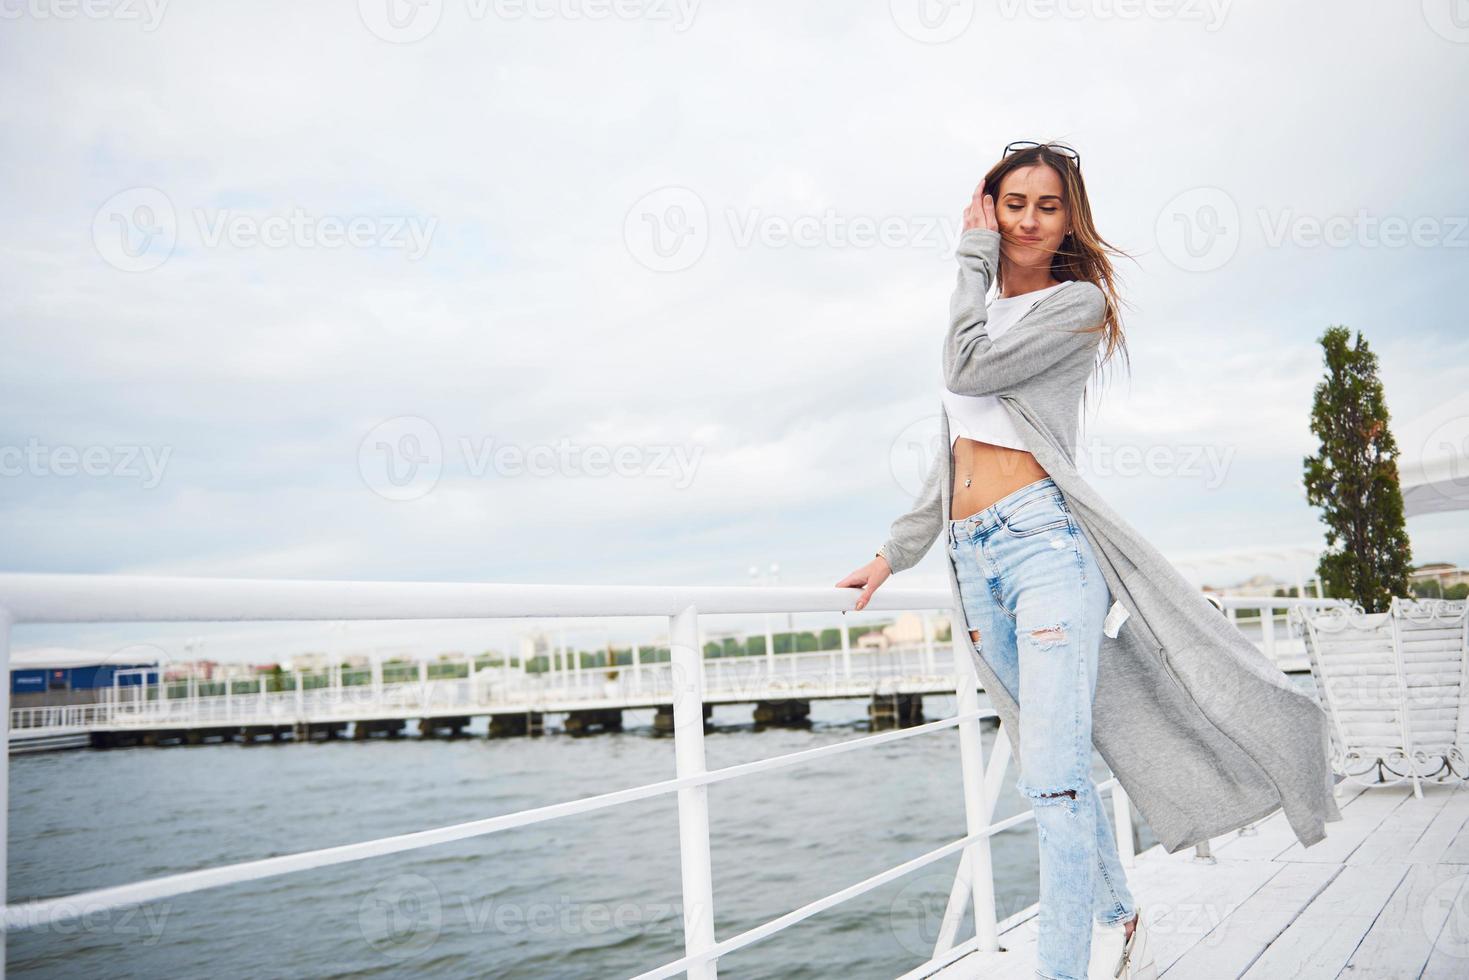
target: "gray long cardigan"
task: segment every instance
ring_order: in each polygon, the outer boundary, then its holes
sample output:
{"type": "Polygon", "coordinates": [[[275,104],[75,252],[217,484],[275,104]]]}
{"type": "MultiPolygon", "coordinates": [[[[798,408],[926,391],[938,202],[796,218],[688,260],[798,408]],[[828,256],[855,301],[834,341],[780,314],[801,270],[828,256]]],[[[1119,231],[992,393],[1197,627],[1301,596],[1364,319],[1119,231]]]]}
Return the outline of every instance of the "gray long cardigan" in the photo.
{"type": "MultiPolygon", "coordinates": [[[[1078,412],[1083,386],[1094,370],[1105,310],[1107,297],[1093,282],[1072,281],[1047,295],[997,339],[988,337],[986,296],[998,264],[1000,235],[984,228],[965,231],[958,247],[959,272],[943,354],[945,383],[954,393],[998,396],[1034,458],[1061,490],[1078,525],[1092,545],[1114,602],[1103,637],[1093,711],[1094,744],[1168,853],[1219,836],[1282,809],[1298,840],[1307,847],[1325,838],[1325,823],[1342,819],[1332,793],[1328,721],[1323,709],[1292,682],[1085,481],[1074,465],[1078,412]]],[[[913,510],[894,521],[882,551],[895,573],[917,564],[945,528],[951,512],[952,446],[948,418],[941,405],[941,446],[913,510]]],[[[1003,722],[1020,767],[1018,706],[969,637],[967,622],[954,640],[968,648],[985,689],[1003,722]]],[[[952,561],[946,561],[955,610],[962,617],[963,605],[952,561]]]]}

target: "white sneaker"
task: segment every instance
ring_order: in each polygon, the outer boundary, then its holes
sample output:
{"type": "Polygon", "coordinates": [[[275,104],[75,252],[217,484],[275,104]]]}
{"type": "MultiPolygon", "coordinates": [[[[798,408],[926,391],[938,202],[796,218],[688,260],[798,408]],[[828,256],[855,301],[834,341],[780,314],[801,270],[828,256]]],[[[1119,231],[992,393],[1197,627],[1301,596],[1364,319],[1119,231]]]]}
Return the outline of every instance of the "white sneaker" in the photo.
{"type": "Polygon", "coordinates": [[[1149,931],[1139,908],[1137,922],[1131,940],[1126,939],[1125,924],[1106,927],[1094,923],[1092,949],[1088,970],[1089,980],[1156,980],[1157,972],[1149,931]]]}
{"type": "Polygon", "coordinates": [[[1088,980],[1112,980],[1113,975],[1112,971],[1120,960],[1125,946],[1125,927],[1121,924],[1105,926],[1094,922],[1092,930],[1091,949],[1087,972],[1088,980]]]}

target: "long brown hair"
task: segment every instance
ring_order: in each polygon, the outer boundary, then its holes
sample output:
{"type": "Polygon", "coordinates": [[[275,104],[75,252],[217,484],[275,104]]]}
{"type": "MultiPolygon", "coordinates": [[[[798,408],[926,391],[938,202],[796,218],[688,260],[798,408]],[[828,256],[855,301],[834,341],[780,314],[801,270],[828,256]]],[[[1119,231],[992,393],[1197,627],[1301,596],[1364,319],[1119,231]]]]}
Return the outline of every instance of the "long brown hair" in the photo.
{"type": "MultiPolygon", "coordinates": [[[[1099,366],[1107,363],[1115,352],[1120,350],[1126,363],[1130,366],[1120,314],[1122,302],[1117,286],[1117,275],[1108,254],[1127,255],[1104,240],[1096,230],[1083,178],[1078,165],[1048,145],[1044,144],[1015,152],[996,163],[984,177],[985,193],[994,195],[997,211],[1000,203],[999,192],[1004,177],[1018,169],[1038,164],[1050,167],[1059,176],[1063,191],[1063,204],[1067,211],[1071,229],[1053,256],[1051,270],[1052,277],[1061,281],[1086,280],[1098,286],[1106,297],[1106,310],[1103,323],[1103,351],[1099,366]]],[[[996,283],[1003,289],[1002,267],[996,271],[996,283]]]]}

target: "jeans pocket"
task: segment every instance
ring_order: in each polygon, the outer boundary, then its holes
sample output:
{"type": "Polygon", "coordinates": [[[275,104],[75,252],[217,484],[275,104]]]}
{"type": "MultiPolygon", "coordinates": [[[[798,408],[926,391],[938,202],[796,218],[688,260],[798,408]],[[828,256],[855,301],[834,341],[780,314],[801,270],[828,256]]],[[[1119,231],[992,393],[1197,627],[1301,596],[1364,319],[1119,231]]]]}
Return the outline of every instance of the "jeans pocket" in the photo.
{"type": "Polygon", "coordinates": [[[1070,516],[1061,504],[1059,493],[1036,494],[1022,502],[1011,512],[1000,515],[1000,523],[1007,534],[1013,537],[1025,537],[1068,526],[1070,516]]]}

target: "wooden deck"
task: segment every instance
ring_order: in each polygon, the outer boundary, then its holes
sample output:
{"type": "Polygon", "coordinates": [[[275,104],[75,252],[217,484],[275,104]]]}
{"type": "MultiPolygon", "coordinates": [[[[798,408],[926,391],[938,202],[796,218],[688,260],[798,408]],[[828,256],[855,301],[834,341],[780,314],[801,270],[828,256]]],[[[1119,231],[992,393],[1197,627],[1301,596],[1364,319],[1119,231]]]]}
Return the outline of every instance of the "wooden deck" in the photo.
{"type": "MultiPolygon", "coordinates": [[[[1339,784],[1336,792],[1344,820],[1327,825],[1327,838],[1307,850],[1299,845],[1279,811],[1256,826],[1253,832],[1213,839],[1214,864],[1197,861],[1192,848],[1170,855],[1155,847],[1139,855],[1128,876],[1131,889],[1151,927],[1159,975],[1184,980],[1310,978],[1467,978],[1469,969],[1469,786],[1423,783],[1423,799],[1413,797],[1411,786],[1369,789],[1339,784]]],[[[1034,976],[1035,906],[1002,925],[1001,953],[972,953],[931,976],[945,980],[1034,976]]]]}

